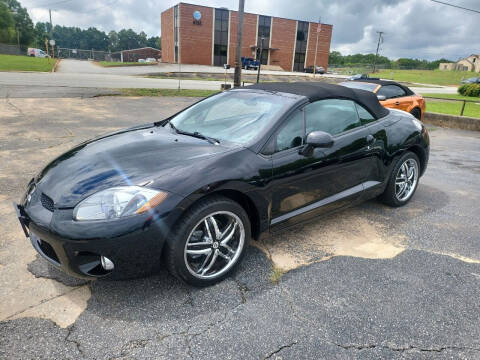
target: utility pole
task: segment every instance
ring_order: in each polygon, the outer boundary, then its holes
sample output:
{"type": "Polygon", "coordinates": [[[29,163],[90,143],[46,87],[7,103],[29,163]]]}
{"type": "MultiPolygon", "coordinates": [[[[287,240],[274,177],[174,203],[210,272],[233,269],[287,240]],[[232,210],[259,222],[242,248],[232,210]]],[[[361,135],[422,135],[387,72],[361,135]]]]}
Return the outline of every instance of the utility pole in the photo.
{"type": "Polygon", "coordinates": [[[261,39],[260,48],[259,57],[258,55],[259,62],[257,76],[256,83],[259,83],[260,72],[262,59],[263,47],[264,38],[262,35],[261,39]]]}
{"type": "Polygon", "coordinates": [[[20,33],[19,35],[20,32],[18,27],[16,27],[17,39],[17,45],[20,50],[20,44],[19,37],[20,33]]]}
{"type": "Polygon", "coordinates": [[[321,16],[317,25],[316,40],[315,52],[314,59],[313,75],[315,79],[316,73],[317,53],[318,49],[318,44],[319,34],[321,31],[321,16]]]}
{"type": "Polygon", "coordinates": [[[242,38],[243,28],[244,6],[244,0],[239,0],[238,20],[237,35],[237,46],[235,59],[234,80],[234,87],[240,87],[241,83],[241,60],[242,38]]]}
{"type": "Polygon", "coordinates": [[[50,26],[50,35],[49,33],[50,39],[53,39],[53,27],[52,22],[51,9],[49,9],[50,26]]]}
{"type": "Polygon", "coordinates": [[[376,52],[374,60],[373,69],[373,73],[377,72],[376,71],[376,64],[379,51],[379,47],[381,43],[382,41],[383,43],[383,36],[384,32],[380,31],[377,31],[378,35],[379,33],[378,39],[376,52]]]}

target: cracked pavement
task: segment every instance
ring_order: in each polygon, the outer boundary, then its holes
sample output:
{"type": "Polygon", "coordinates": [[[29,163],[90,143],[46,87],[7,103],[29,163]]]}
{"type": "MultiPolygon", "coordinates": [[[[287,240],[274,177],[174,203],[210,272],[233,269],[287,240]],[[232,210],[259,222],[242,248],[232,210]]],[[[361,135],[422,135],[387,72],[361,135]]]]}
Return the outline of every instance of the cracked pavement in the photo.
{"type": "Polygon", "coordinates": [[[150,277],[125,281],[103,281],[87,282],[68,277],[37,257],[18,225],[11,203],[19,198],[28,180],[57,154],[86,139],[106,131],[156,120],[190,104],[195,99],[175,98],[110,98],[2,99],[0,105],[0,344],[0,358],[11,359],[285,359],[312,358],[345,359],[480,359],[480,226],[479,222],[480,133],[431,128],[432,150],[429,166],[411,203],[402,209],[391,209],[373,201],[283,232],[249,248],[244,261],[232,277],[212,287],[201,289],[188,287],[172,277],[162,268],[150,277]],[[275,269],[285,272],[276,283],[271,278],[275,269]]]}

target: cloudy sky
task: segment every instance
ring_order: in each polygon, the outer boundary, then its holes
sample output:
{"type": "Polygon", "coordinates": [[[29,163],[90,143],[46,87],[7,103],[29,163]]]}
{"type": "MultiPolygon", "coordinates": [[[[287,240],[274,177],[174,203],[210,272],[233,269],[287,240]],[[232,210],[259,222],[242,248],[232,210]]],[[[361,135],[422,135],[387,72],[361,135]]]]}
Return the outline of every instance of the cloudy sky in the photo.
{"type": "MultiPolygon", "coordinates": [[[[480,13],[469,12],[446,6],[427,0],[304,0],[292,2],[291,0],[245,0],[245,11],[250,12],[297,19],[315,21],[320,17],[324,23],[333,24],[332,48],[345,54],[374,52],[376,46],[377,30],[385,32],[384,42],[381,47],[381,54],[392,58],[407,57],[434,59],[445,57],[454,60],[475,53],[480,53],[480,42],[479,33],[480,13]]],[[[149,36],[160,35],[160,13],[180,0],[98,0],[94,1],[76,0],[20,0],[23,6],[27,8],[34,22],[48,20],[48,8],[52,9],[53,24],[83,27],[94,26],[107,32],[124,28],[131,28],[138,32],[144,30],[149,36]]],[[[186,2],[216,7],[226,7],[233,10],[238,8],[238,0],[190,0],[186,2]]],[[[480,10],[480,0],[441,0],[456,5],[480,10]]]]}

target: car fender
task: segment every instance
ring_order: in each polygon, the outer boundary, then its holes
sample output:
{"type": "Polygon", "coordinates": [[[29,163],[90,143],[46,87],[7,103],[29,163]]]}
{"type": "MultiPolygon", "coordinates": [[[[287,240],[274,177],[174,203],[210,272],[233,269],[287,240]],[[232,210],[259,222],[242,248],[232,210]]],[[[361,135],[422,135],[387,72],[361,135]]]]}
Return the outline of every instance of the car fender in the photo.
{"type": "Polygon", "coordinates": [[[184,198],[176,207],[176,212],[180,215],[176,218],[176,222],[180,219],[182,214],[197,203],[212,196],[218,195],[226,197],[238,203],[243,207],[250,219],[252,227],[252,236],[257,239],[260,234],[268,230],[269,224],[270,205],[271,205],[270,199],[263,197],[257,187],[235,180],[229,180],[202,186],[184,198]]]}

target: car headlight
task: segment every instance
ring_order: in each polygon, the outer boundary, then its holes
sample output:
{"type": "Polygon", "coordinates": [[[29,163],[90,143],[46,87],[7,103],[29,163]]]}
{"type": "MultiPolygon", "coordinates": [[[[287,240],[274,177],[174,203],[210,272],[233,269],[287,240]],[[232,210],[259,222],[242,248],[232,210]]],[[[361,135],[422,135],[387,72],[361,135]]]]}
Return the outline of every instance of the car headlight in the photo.
{"type": "Polygon", "coordinates": [[[168,194],[164,192],[136,186],[125,186],[123,187],[116,187],[104,190],[94,194],[79,203],[75,208],[73,214],[74,219],[79,221],[86,220],[100,220],[115,219],[132,215],[143,213],[161,204],[167,198],[168,194]]]}

